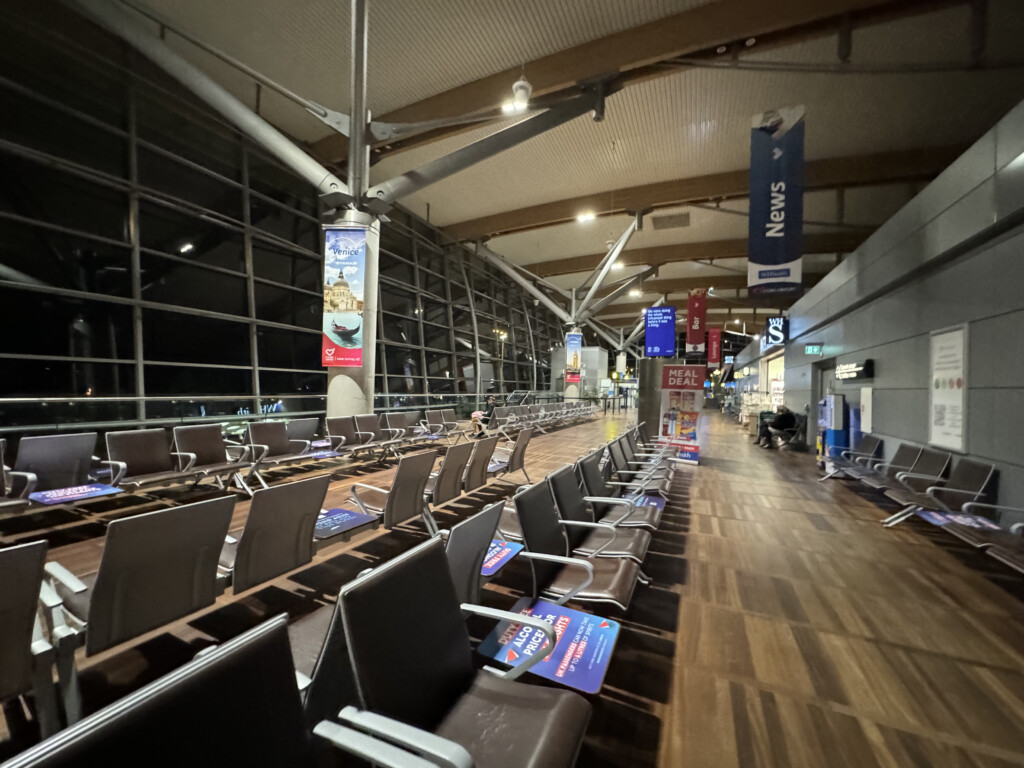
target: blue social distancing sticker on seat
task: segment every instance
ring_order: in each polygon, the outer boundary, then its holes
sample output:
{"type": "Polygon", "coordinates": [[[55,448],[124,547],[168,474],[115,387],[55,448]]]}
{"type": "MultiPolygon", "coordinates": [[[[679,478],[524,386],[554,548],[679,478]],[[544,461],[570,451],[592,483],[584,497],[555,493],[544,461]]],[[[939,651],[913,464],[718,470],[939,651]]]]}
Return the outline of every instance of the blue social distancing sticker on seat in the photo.
{"type": "Polygon", "coordinates": [[[651,506],[656,507],[660,512],[664,509],[666,501],[665,499],[659,496],[643,495],[634,495],[628,498],[638,507],[647,507],[651,506]]]}
{"type": "Polygon", "coordinates": [[[72,502],[90,498],[122,493],[122,489],[98,483],[83,485],[37,492],[29,494],[29,499],[42,504],[49,505],[72,502]]]}
{"type": "Polygon", "coordinates": [[[991,519],[976,515],[960,513],[947,513],[918,509],[917,515],[933,525],[940,526],[952,523],[972,528],[999,531],[1004,530],[991,519]]]}
{"type": "Polygon", "coordinates": [[[512,542],[507,542],[495,539],[490,544],[482,564],[481,575],[486,576],[493,576],[500,570],[520,552],[524,549],[524,545],[512,542]]]}
{"type": "Polygon", "coordinates": [[[379,519],[375,516],[352,510],[341,508],[334,508],[320,513],[315,526],[314,537],[320,539],[338,535],[362,526],[374,523],[379,519]]]}
{"type": "MultiPolygon", "coordinates": [[[[619,622],[578,611],[524,595],[512,608],[512,612],[539,618],[549,623],[554,630],[557,642],[551,655],[531,668],[530,673],[586,693],[596,693],[600,691],[620,629],[619,622]]],[[[547,640],[541,630],[513,622],[500,622],[480,645],[478,650],[483,655],[510,667],[516,667],[536,654],[546,652],[547,640]]]]}

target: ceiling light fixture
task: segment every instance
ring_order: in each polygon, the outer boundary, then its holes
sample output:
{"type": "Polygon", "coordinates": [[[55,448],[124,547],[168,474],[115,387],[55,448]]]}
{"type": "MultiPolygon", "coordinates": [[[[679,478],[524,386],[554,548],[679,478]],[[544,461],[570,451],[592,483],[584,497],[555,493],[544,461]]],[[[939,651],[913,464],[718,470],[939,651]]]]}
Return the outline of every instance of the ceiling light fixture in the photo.
{"type": "Polygon", "coordinates": [[[521,74],[520,78],[513,84],[513,103],[514,111],[518,112],[522,112],[526,111],[532,92],[532,85],[526,80],[525,75],[521,74]]]}
{"type": "Polygon", "coordinates": [[[587,212],[582,212],[577,215],[577,221],[581,223],[585,223],[593,221],[596,219],[596,214],[591,211],[585,211],[587,212]]]}
{"type": "Polygon", "coordinates": [[[629,291],[629,295],[633,297],[637,297],[641,295],[641,290],[638,288],[634,288],[629,291]]]}
{"type": "Polygon", "coordinates": [[[186,254],[194,250],[194,244],[190,243],[186,243],[179,247],[179,254],[186,254]]]}
{"type": "Polygon", "coordinates": [[[624,266],[621,262],[617,261],[613,263],[612,268],[615,269],[620,269],[624,266]]]}

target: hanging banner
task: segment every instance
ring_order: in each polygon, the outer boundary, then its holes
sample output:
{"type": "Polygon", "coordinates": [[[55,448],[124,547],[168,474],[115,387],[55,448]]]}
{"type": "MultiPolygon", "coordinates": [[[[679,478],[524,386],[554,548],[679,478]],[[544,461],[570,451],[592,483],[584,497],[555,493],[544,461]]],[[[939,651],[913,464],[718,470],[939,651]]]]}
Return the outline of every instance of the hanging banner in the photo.
{"type": "Polygon", "coordinates": [[[362,363],[364,286],[365,280],[366,230],[326,227],[325,232],[324,283],[324,302],[322,336],[322,366],[327,367],[361,367],[362,363]]]}
{"type": "Polygon", "coordinates": [[[579,381],[578,375],[581,369],[582,355],[582,347],[583,335],[580,333],[568,333],[565,338],[566,358],[565,366],[566,380],[568,383],[570,375],[576,374],[575,381],[579,381]]]}
{"type": "Polygon", "coordinates": [[[700,414],[703,407],[703,393],[706,370],[704,365],[665,365],[662,370],[661,403],[659,434],[662,440],[667,440],[678,447],[680,459],[696,463],[699,457],[698,430],[700,414]]]}
{"type": "Polygon", "coordinates": [[[966,379],[967,328],[964,326],[931,333],[930,356],[931,364],[930,395],[929,443],[933,446],[959,452],[965,452],[966,379]]]}
{"type": "Polygon", "coordinates": [[[645,323],[645,356],[650,357],[674,357],[676,344],[676,311],[674,306],[648,307],[644,315],[645,323]]]}
{"type": "Polygon", "coordinates": [[[752,118],[751,147],[748,261],[748,289],[752,296],[798,295],[802,293],[802,250],[804,162],[804,106],[762,112],[752,118]]]}
{"type": "Polygon", "coordinates": [[[686,353],[702,353],[705,348],[705,335],[707,296],[705,291],[699,290],[688,293],[687,312],[686,353]]]}
{"type": "Polygon", "coordinates": [[[708,366],[718,368],[721,364],[721,329],[717,328],[708,329],[708,366]]]}

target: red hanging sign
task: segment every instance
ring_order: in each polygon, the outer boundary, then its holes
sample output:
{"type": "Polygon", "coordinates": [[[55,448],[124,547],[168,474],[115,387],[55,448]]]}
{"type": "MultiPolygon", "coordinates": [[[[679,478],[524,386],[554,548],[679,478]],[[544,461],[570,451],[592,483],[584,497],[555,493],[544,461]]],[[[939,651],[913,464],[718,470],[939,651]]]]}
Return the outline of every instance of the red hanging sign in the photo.
{"type": "Polygon", "coordinates": [[[705,291],[698,290],[689,292],[687,307],[687,315],[686,352],[703,352],[705,348],[705,334],[707,295],[705,291]]]}
{"type": "Polygon", "coordinates": [[[708,330],[708,365],[718,367],[721,363],[721,329],[717,328],[712,328],[708,330]]]}
{"type": "Polygon", "coordinates": [[[703,390],[706,373],[705,365],[665,365],[662,370],[662,389],[703,390]]]}

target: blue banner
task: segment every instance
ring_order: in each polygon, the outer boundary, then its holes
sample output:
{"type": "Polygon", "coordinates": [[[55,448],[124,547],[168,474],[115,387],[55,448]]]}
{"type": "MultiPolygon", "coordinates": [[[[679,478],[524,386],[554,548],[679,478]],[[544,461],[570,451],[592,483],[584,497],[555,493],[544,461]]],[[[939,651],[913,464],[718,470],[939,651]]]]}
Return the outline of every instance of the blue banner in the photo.
{"type": "Polygon", "coordinates": [[[50,505],[73,502],[89,498],[122,493],[122,489],[103,484],[95,483],[84,485],[30,493],[28,499],[46,505],[50,505]]]}
{"type": "Polygon", "coordinates": [[[928,510],[918,509],[916,514],[927,522],[937,526],[943,526],[951,523],[973,528],[995,531],[1003,530],[997,523],[988,518],[971,514],[961,513],[946,513],[928,510]]]}
{"type": "Polygon", "coordinates": [[[676,308],[672,306],[648,307],[645,313],[645,356],[650,357],[674,357],[676,346],[676,308]]]}
{"type": "MultiPolygon", "coordinates": [[[[539,618],[551,624],[556,636],[556,646],[551,655],[531,668],[531,673],[586,693],[596,694],[600,691],[620,629],[618,622],[540,600],[536,601],[525,595],[512,607],[512,612],[539,618]]],[[[543,632],[521,624],[500,622],[478,647],[480,654],[511,667],[517,666],[536,654],[546,651],[547,645],[543,632]]]]}
{"type": "Polygon", "coordinates": [[[321,510],[315,525],[314,538],[319,539],[327,538],[345,533],[360,527],[374,523],[379,519],[375,516],[342,508],[335,508],[328,510],[321,510]]]}
{"type": "Polygon", "coordinates": [[[494,575],[524,549],[524,545],[512,542],[507,542],[495,539],[491,543],[482,564],[481,575],[489,577],[494,575]]]}
{"type": "Polygon", "coordinates": [[[800,106],[765,112],[754,117],[751,134],[751,147],[748,261],[748,288],[751,296],[798,295],[802,293],[802,247],[804,166],[804,108],[800,106]]]}

